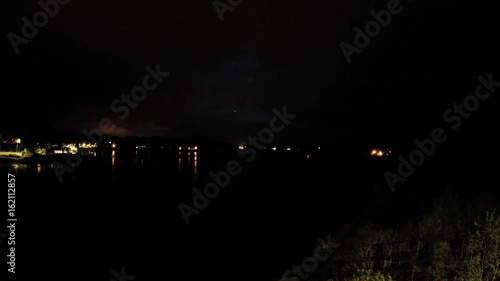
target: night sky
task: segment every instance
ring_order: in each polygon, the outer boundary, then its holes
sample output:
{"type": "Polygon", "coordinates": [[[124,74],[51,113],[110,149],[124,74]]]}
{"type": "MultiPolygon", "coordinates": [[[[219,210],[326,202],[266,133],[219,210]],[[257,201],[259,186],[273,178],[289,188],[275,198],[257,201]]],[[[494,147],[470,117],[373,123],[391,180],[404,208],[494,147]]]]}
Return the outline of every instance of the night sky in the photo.
{"type": "MultiPolygon", "coordinates": [[[[118,136],[133,136],[201,137],[237,143],[266,125],[272,116],[272,109],[287,106],[289,112],[299,114],[281,137],[294,142],[331,142],[355,139],[378,139],[426,134],[439,125],[445,110],[474,91],[478,76],[492,74],[500,81],[498,33],[499,29],[498,10],[491,4],[444,1],[437,3],[418,0],[400,2],[405,7],[359,55],[353,55],[351,64],[347,63],[338,45],[343,41],[353,45],[354,27],[363,28],[372,18],[369,11],[385,9],[388,1],[285,1],[245,0],[231,12],[226,12],[222,23],[210,1],[118,1],[71,0],[26,44],[21,44],[17,56],[6,35],[10,32],[21,34],[22,16],[30,18],[40,9],[36,1],[12,1],[2,9],[3,92],[1,98],[1,123],[49,126],[71,131],[95,128],[103,117],[111,118],[118,126],[114,134],[118,136]],[[157,66],[170,74],[123,122],[110,108],[111,102],[141,83],[148,66],[157,66]]],[[[499,97],[492,97],[475,115],[469,126],[478,130],[498,128],[498,116],[495,109],[499,97]]]]}

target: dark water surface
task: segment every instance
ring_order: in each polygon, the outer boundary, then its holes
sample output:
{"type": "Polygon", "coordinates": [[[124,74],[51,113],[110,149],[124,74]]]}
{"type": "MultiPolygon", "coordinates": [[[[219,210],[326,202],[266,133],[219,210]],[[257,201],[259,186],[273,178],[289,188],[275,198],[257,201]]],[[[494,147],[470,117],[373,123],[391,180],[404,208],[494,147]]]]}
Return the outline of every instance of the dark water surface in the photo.
{"type": "Polygon", "coordinates": [[[136,280],[212,279],[217,280],[278,280],[284,272],[310,255],[318,237],[325,237],[338,226],[347,221],[368,201],[374,189],[388,191],[383,176],[386,165],[368,160],[364,157],[336,159],[334,153],[311,153],[309,160],[303,152],[262,152],[250,164],[235,152],[201,151],[194,155],[171,153],[158,155],[145,151],[138,152],[116,151],[114,155],[109,154],[98,156],[95,162],[85,163],[78,167],[60,183],[51,167],[0,163],[1,172],[16,174],[16,207],[18,222],[16,232],[17,253],[16,268],[19,273],[28,272],[49,280],[112,280],[111,270],[125,267],[128,274],[136,276],[136,280]],[[178,209],[180,202],[192,205],[193,187],[201,188],[210,181],[209,172],[224,170],[227,162],[233,158],[244,164],[242,174],[231,178],[229,186],[221,191],[200,214],[191,216],[191,223],[187,226],[178,209]]]}

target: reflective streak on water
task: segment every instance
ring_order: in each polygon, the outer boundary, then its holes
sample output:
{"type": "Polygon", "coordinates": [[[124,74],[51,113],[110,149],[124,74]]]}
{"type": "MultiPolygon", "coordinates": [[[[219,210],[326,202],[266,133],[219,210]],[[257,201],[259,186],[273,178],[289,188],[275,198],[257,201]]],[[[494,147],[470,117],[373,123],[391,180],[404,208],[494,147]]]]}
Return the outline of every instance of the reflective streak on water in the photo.
{"type": "Polygon", "coordinates": [[[131,151],[116,150],[98,153],[95,158],[84,162],[70,173],[65,173],[63,182],[59,182],[51,166],[4,163],[0,163],[1,172],[15,173],[17,182],[17,212],[22,223],[19,232],[23,242],[19,254],[25,257],[24,263],[42,274],[57,274],[61,276],[74,276],[74,268],[85,268],[78,273],[81,280],[110,280],[109,270],[124,266],[145,280],[153,280],[167,270],[172,276],[184,276],[187,281],[216,275],[222,279],[271,280],[262,274],[279,275],[314,247],[318,236],[329,233],[337,222],[350,211],[338,203],[353,200],[345,195],[352,191],[359,202],[362,192],[354,187],[364,184],[361,169],[332,165],[332,158],[320,159],[315,155],[292,154],[288,155],[262,154],[251,162],[233,152],[176,152],[157,155],[147,150],[131,151]],[[202,190],[205,185],[213,180],[208,174],[225,170],[228,160],[237,160],[243,168],[241,175],[231,177],[228,186],[220,191],[198,215],[190,216],[191,224],[187,227],[178,209],[180,202],[193,206],[193,187],[202,190]],[[57,261],[59,270],[50,272],[50,261],[57,261]],[[249,266],[257,262],[261,267],[249,271],[249,266]]]}

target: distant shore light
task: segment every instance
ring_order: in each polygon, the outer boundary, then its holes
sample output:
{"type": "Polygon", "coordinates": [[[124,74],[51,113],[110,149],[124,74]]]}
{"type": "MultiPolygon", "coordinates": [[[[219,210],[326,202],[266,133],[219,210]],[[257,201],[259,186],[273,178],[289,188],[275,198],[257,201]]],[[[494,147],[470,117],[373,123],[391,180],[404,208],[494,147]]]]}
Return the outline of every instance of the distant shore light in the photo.
{"type": "Polygon", "coordinates": [[[376,149],[372,149],[370,153],[371,156],[381,157],[385,156],[389,156],[390,153],[387,153],[383,151],[385,150],[376,149]]]}

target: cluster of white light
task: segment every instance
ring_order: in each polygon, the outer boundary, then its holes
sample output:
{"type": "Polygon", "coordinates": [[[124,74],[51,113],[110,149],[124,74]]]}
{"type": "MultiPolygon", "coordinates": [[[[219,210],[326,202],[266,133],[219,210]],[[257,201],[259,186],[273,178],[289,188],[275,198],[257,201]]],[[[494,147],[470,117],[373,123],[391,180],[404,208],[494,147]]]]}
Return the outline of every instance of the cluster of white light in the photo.
{"type": "Polygon", "coordinates": [[[84,142],[79,144],[79,148],[87,149],[96,148],[97,146],[97,144],[95,143],[86,143],[84,142]]]}
{"type": "Polygon", "coordinates": [[[70,154],[74,154],[78,153],[78,148],[76,144],[66,144],[68,145],[63,145],[63,151],[65,151],[70,154]]]}
{"type": "MultiPolygon", "coordinates": [[[[238,146],[239,151],[240,150],[243,150],[248,148],[245,144],[245,146],[243,145],[242,145],[238,146]]],[[[295,149],[290,147],[287,147],[286,150],[289,151],[299,151],[299,149],[295,149]]],[[[270,147],[271,150],[276,151],[279,149],[275,146],[272,147],[270,147]]],[[[269,148],[265,146],[261,146],[264,148],[262,149],[267,149],[269,148]]],[[[316,148],[319,150],[322,148],[318,147],[316,148]]]]}

